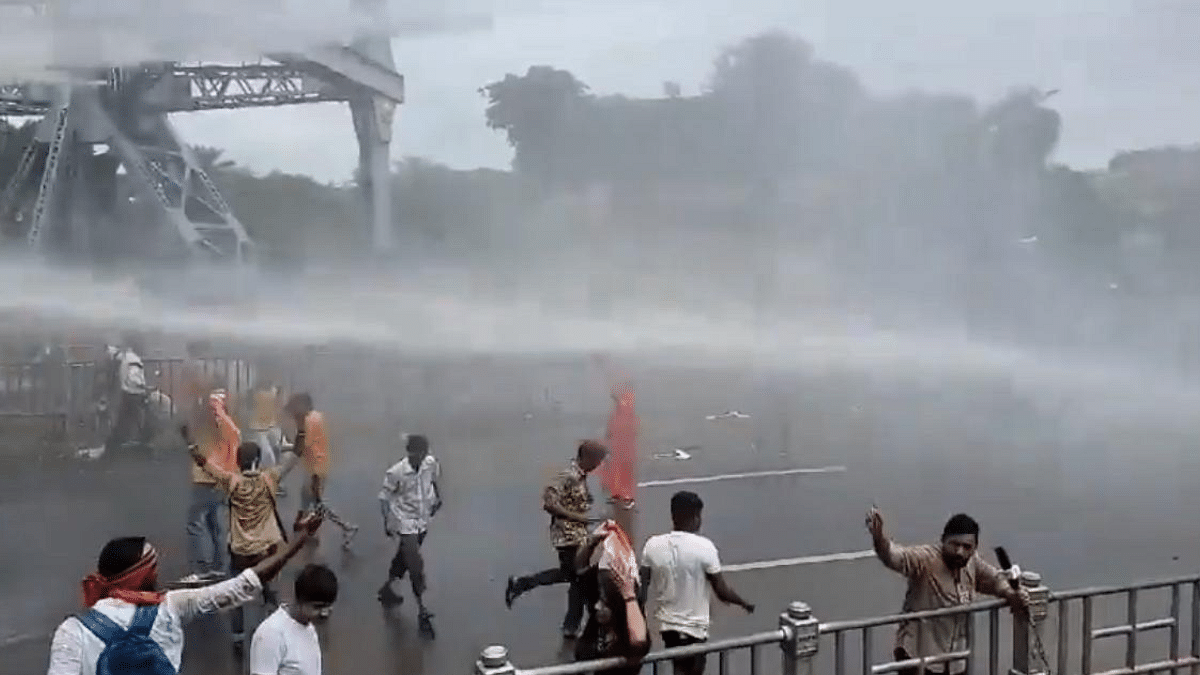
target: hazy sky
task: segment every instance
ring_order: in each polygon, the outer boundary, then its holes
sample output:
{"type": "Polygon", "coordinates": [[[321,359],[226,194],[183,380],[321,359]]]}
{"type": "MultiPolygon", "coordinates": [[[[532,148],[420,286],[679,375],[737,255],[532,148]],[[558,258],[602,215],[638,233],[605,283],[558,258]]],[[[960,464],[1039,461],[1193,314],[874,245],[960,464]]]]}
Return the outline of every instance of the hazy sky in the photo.
{"type": "MultiPolygon", "coordinates": [[[[1100,166],[1117,149],[1200,140],[1200,52],[1193,37],[1200,33],[1200,2],[1180,0],[1009,0],[993,3],[964,0],[556,0],[493,0],[459,0],[464,10],[491,14],[493,28],[464,32],[435,33],[395,40],[396,58],[408,84],[408,101],[397,113],[394,156],[422,155],[457,167],[506,167],[511,156],[502,136],[485,128],[478,87],[509,72],[523,72],[530,64],[548,64],[569,69],[600,93],[659,94],[663,80],[681,81],[687,94],[696,91],[707,75],[711,61],[722,47],[762,29],[783,28],[814,42],[820,56],[852,67],[875,92],[914,88],[966,91],[984,98],[997,98],[1011,85],[1025,83],[1062,90],[1054,105],[1064,113],[1065,127],[1059,158],[1075,165],[1100,166]]],[[[180,116],[179,125],[191,142],[226,147],[230,157],[257,169],[306,172],[325,180],[346,180],[357,158],[348,111],[338,104],[180,116]]]]}

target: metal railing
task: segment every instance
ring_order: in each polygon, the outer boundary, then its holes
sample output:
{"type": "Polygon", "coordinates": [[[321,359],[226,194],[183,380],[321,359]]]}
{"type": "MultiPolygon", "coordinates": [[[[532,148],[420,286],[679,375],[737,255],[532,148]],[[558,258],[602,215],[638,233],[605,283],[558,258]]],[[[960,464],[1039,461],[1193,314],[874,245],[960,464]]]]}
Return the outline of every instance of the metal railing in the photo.
{"type": "MultiPolygon", "coordinates": [[[[106,432],[115,408],[116,385],[110,365],[104,361],[51,361],[42,362],[0,363],[0,425],[5,418],[44,419],[69,438],[95,440],[106,432]]],[[[169,412],[172,417],[177,413],[183,396],[183,378],[185,359],[143,359],[148,387],[165,395],[170,403],[169,412]]],[[[254,383],[254,367],[245,359],[220,357],[199,359],[195,362],[204,374],[215,377],[235,398],[248,392],[254,383]]]]}
{"type": "MultiPolygon", "coordinates": [[[[775,673],[783,675],[912,673],[939,672],[998,675],[1068,674],[1097,675],[1134,675],[1140,673],[1200,673],[1200,575],[1052,593],[1035,573],[1025,572],[1020,580],[1030,597],[1028,610],[1009,612],[999,600],[936,610],[826,623],[819,622],[806,603],[794,602],[780,615],[777,629],[750,635],[652,652],[642,660],[642,672],[663,673],[673,659],[699,655],[715,655],[717,675],[775,673]],[[877,642],[878,629],[916,622],[917,645],[932,622],[956,621],[949,652],[896,660],[891,652],[892,636],[877,642]],[[1154,591],[1166,591],[1166,616],[1139,620],[1154,591]],[[1102,653],[1102,639],[1125,637],[1121,653],[1102,653]],[[1138,636],[1165,631],[1166,642],[1147,649],[1138,636]],[[763,659],[762,648],[773,645],[780,649],[777,669],[763,659]],[[1191,632],[1188,654],[1181,654],[1181,636],[1185,626],[1191,632]],[[1190,615],[1182,615],[1184,587],[1190,587],[1190,615]],[[1098,627],[1096,622],[1124,614],[1123,623],[1098,627]],[[986,620],[986,642],[978,640],[977,620],[986,620]],[[858,658],[852,662],[846,657],[849,643],[859,646],[858,658]],[[1045,649],[1043,640],[1050,626],[1058,638],[1045,649]],[[1078,621],[1072,609],[1075,604],[1083,606],[1078,621]],[[1006,652],[1010,655],[1002,671],[1002,657],[1006,652]],[[1104,602],[1112,599],[1120,600],[1119,607],[1104,602]],[[1010,631],[1001,629],[1007,621],[1010,631]]],[[[620,657],[527,669],[513,666],[505,646],[489,646],[475,662],[475,675],[574,675],[634,666],[620,657]]]]}

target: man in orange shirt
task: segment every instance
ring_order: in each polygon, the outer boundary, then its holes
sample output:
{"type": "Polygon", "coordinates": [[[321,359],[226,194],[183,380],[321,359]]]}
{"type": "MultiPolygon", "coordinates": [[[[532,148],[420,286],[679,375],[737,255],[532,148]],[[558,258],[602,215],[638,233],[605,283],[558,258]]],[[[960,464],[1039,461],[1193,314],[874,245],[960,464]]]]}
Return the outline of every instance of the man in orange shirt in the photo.
{"type": "MultiPolygon", "coordinates": [[[[228,569],[228,497],[218,486],[215,477],[194,464],[191,469],[193,486],[187,526],[191,572],[182,582],[194,583],[224,576],[228,569]]],[[[208,394],[206,407],[195,406],[189,427],[192,431],[200,454],[214,467],[221,471],[231,473],[237,471],[237,450],[240,443],[240,432],[229,413],[227,394],[223,389],[214,389],[208,394]]]]}
{"type": "Polygon", "coordinates": [[[329,469],[329,444],[324,415],[314,409],[311,394],[299,393],[290,396],[284,411],[294,419],[296,426],[296,435],[294,443],[296,454],[302,456],[308,475],[301,492],[301,513],[313,509],[343,530],[343,549],[349,549],[352,541],[358,530],[358,526],[347,522],[332,510],[324,500],[325,491],[329,469]]]}

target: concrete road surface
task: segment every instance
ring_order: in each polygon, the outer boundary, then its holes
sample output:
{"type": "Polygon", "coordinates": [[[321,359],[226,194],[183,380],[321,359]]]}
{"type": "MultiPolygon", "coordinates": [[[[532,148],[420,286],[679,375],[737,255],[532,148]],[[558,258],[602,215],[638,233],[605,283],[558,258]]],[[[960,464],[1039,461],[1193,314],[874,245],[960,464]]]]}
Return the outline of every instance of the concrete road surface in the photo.
{"type": "MultiPolygon", "coordinates": [[[[1193,411],[1139,407],[1152,384],[1081,388],[1014,384],[1012,378],[972,379],[936,373],[916,379],[846,371],[784,373],[739,366],[701,368],[630,362],[623,366],[636,380],[642,427],[642,481],[841,465],[844,473],[771,476],[645,488],[639,496],[641,538],[668,528],[667,502],[675,489],[692,488],[706,500],[704,532],[716,542],[727,565],[867,548],[862,516],[873,502],[885,512],[889,529],[900,541],[933,542],[948,514],[966,510],[982,522],[984,547],[1004,544],[1023,567],[1040,571],[1054,589],[1182,573],[1198,568],[1195,428],[1193,411]],[[743,410],[750,419],[705,420],[706,414],[743,410]],[[690,460],[652,458],[687,445],[690,460]]],[[[577,439],[599,435],[609,409],[604,379],[584,356],[539,359],[480,359],[418,364],[332,361],[305,376],[319,406],[328,412],[334,442],[329,501],[363,528],[350,554],[340,551],[336,528],[327,524],[321,545],[308,556],[335,568],[343,585],[334,614],[321,632],[329,675],[443,675],[468,672],[482,646],[504,643],[520,667],[552,663],[564,656],[558,632],[566,589],[536,589],[507,610],[503,603],[504,580],[511,574],[535,571],[555,563],[538,497],[543,479],[571,457],[577,439]],[[419,636],[412,599],[387,612],[374,599],[394,547],[383,535],[376,495],[384,470],[402,457],[397,431],[426,432],[443,466],[446,504],[424,545],[437,640],[419,636]]],[[[107,538],[132,534],[147,534],[163,551],[165,579],[185,574],[186,461],[182,451],[153,460],[125,460],[107,471],[88,466],[32,468],[0,478],[0,599],[0,672],[44,672],[51,630],[64,615],[78,610],[78,584],[107,538]]],[[[900,580],[870,559],[731,574],[732,584],[760,606],[754,616],[718,606],[714,612],[716,637],[772,628],[789,600],[805,600],[823,620],[895,612],[904,590],[900,580]]],[[[182,670],[186,675],[231,675],[242,672],[229,649],[227,618],[217,617],[191,627],[182,670]]],[[[296,565],[282,575],[289,593],[296,565]]],[[[283,502],[294,513],[295,498],[283,502]]]]}

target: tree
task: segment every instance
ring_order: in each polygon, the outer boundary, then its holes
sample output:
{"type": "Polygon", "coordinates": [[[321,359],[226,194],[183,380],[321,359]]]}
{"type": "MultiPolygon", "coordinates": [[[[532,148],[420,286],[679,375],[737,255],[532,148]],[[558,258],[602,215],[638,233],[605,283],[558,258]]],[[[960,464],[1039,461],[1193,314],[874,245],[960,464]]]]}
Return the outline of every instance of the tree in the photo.
{"type": "Polygon", "coordinates": [[[488,127],[505,132],[509,143],[515,150],[513,165],[516,170],[528,173],[548,182],[554,182],[570,176],[575,167],[571,152],[576,142],[577,123],[581,109],[590,99],[588,87],[569,72],[546,66],[531,66],[523,77],[509,73],[501,80],[490,83],[478,90],[489,102],[485,113],[488,127]]]}

